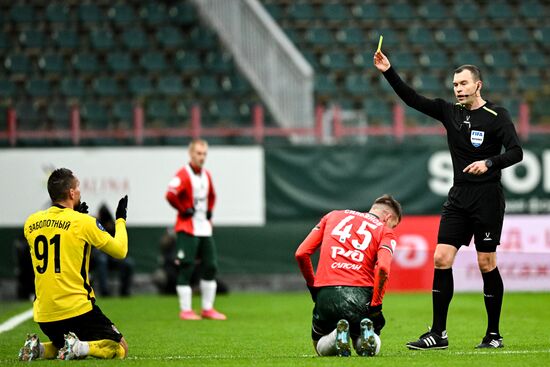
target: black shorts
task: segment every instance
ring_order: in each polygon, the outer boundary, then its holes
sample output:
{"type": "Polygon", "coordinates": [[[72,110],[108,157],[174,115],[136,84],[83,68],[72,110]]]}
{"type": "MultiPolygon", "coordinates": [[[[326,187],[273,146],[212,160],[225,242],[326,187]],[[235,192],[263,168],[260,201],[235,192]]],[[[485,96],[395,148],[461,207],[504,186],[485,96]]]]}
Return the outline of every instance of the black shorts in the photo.
{"type": "Polygon", "coordinates": [[[469,245],[473,235],[476,250],[480,252],[495,252],[497,247],[500,243],[505,207],[505,201],[502,187],[500,183],[485,183],[474,185],[454,186],[450,189],[447,200],[444,204],[438,234],[438,243],[448,244],[458,248],[469,245]]]}
{"type": "Polygon", "coordinates": [[[312,339],[317,341],[325,335],[329,334],[336,328],[337,322],[341,319],[345,319],[349,322],[350,328],[350,334],[353,339],[360,335],[360,321],[367,316],[367,305],[370,301],[372,297],[373,287],[333,286],[330,287],[322,287],[318,292],[312,318],[312,339]]]}
{"type": "Polygon", "coordinates": [[[82,315],[67,319],[51,322],[40,322],[39,325],[41,329],[54,345],[58,349],[64,347],[64,335],[70,332],[74,332],[79,339],[83,341],[91,341],[108,339],[120,342],[122,338],[122,334],[117,329],[111,321],[105,316],[97,305],[94,305],[92,310],[82,315]]]}

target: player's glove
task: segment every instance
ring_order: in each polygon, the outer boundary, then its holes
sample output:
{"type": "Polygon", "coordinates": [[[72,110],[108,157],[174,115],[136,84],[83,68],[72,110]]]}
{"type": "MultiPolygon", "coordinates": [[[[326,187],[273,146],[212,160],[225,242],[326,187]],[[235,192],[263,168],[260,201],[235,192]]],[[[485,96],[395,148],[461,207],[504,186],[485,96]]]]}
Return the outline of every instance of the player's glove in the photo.
{"type": "Polygon", "coordinates": [[[210,210],[206,212],[206,216],[207,220],[210,220],[212,217],[212,210],[211,212],[210,210]]]}
{"type": "Polygon", "coordinates": [[[89,209],[87,204],[85,203],[87,202],[81,202],[77,208],[75,208],[76,211],[80,213],[87,214],[89,209]]]}
{"type": "Polygon", "coordinates": [[[378,335],[380,335],[381,329],[384,327],[385,323],[385,319],[382,312],[382,304],[375,306],[370,306],[370,304],[367,308],[367,316],[373,323],[374,328],[374,332],[378,335]]]}
{"type": "Polygon", "coordinates": [[[316,303],[318,291],[319,291],[319,287],[315,287],[313,286],[307,285],[309,291],[311,295],[311,297],[314,303],[316,303]]]}
{"type": "Polygon", "coordinates": [[[116,219],[122,218],[122,219],[126,220],[127,216],[128,194],[124,196],[124,197],[120,199],[116,210],[116,214],[115,215],[116,219]]]}
{"type": "Polygon", "coordinates": [[[184,211],[179,214],[181,218],[187,218],[193,216],[195,212],[195,208],[193,207],[189,207],[191,208],[188,208],[184,211]]]}

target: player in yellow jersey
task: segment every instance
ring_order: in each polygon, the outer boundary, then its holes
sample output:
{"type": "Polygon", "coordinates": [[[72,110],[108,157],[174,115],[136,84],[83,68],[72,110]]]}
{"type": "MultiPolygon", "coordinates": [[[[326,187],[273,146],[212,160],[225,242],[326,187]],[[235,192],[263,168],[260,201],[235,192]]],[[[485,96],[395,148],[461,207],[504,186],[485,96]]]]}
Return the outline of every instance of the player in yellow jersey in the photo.
{"type": "Polygon", "coordinates": [[[25,223],[24,234],[29,245],[35,277],[36,298],[33,305],[34,319],[51,342],[40,343],[36,334],[29,334],[19,353],[19,360],[31,360],[39,358],[52,359],[56,357],[67,360],[84,358],[89,355],[98,358],[123,358],[127,355],[128,346],[122,335],[95,303],[95,296],[88,277],[91,245],[117,259],[125,258],[128,250],[126,223],[128,196],[121,198],[116,211],[116,232],[114,238],[108,234],[97,219],[87,214],[87,205],[81,202],[79,182],[70,169],[60,168],[52,172],[47,184],[52,206],[29,216],[25,223]]]}

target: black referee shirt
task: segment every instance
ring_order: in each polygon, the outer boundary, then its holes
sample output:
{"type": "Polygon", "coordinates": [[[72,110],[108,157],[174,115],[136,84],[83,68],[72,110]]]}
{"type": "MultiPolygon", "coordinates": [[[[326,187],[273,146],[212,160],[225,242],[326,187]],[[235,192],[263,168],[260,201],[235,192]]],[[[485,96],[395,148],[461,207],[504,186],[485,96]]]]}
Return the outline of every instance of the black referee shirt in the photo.
{"type": "Polygon", "coordinates": [[[383,75],[401,99],[409,106],[429,116],[442,122],[447,132],[447,140],[453,164],[454,178],[454,185],[487,182],[499,182],[501,177],[501,169],[508,167],[522,160],[523,154],[516,131],[507,110],[488,101],[481,107],[473,110],[469,110],[459,103],[454,104],[439,98],[430,99],[418,94],[399,77],[394,68],[390,67],[383,75]],[[462,172],[465,167],[474,162],[491,158],[493,165],[485,174],[475,175],[462,172]],[[503,145],[506,150],[501,154],[503,145]]]}

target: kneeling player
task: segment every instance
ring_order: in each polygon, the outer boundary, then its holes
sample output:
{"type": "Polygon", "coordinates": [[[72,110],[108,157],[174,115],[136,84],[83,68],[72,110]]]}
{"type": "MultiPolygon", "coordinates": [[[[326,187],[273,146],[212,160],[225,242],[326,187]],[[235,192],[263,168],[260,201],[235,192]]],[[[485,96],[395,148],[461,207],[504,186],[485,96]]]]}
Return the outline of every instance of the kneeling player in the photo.
{"type": "Polygon", "coordinates": [[[402,214],[401,204],[388,194],[375,200],[368,213],[358,212],[351,210],[338,210],[328,213],[303,241],[297,250],[295,255],[312,296],[315,306],[313,310],[312,329],[313,344],[319,356],[351,356],[351,339],[358,356],[373,356],[379,353],[381,342],[379,336],[385,322],[382,312],[382,302],[389,273],[392,257],[396,244],[393,230],[401,220],[402,214]],[[315,275],[310,257],[320,247],[320,255],[315,275]]]}
{"type": "Polygon", "coordinates": [[[118,259],[125,258],[128,250],[126,223],[128,196],[123,197],[119,202],[116,211],[115,236],[111,237],[97,219],[87,214],[87,205],[80,202],[80,192],[79,181],[69,169],[62,168],[54,170],[48,180],[48,191],[53,204],[50,208],[32,214],[25,223],[24,233],[29,245],[35,277],[36,298],[33,304],[34,319],[51,342],[40,343],[36,334],[29,334],[19,353],[19,360],[33,360],[39,358],[52,359],[56,357],[63,360],[84,358],[89,355],[99,358],[124,358],[129,350],[126,341],[110,320],[106,317],[95,303],[95,295],[89,281],[88,273],[90,256],[92,246],[118,259]]]}

